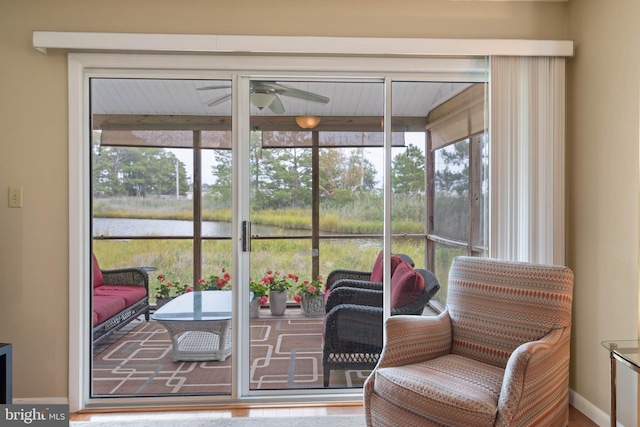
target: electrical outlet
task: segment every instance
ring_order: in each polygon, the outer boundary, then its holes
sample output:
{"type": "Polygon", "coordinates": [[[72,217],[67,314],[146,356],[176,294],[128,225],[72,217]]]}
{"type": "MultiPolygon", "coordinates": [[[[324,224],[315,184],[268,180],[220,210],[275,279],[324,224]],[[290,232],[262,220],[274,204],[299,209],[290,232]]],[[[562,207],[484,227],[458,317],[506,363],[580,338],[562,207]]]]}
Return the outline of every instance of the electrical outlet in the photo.
{"type": "Polygon", "coordinates": [[[22,208],[22,195],[23,191],[22,187],[9,187],[9,195],[8,206],[11,208],[22,208]]]}

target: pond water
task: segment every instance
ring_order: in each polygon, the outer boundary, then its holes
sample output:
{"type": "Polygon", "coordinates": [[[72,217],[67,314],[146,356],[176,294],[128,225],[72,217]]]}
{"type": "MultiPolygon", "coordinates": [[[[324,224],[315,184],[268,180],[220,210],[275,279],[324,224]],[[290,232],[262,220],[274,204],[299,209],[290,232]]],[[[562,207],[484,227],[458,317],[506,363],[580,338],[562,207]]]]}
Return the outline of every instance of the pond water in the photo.
{"type": "MultiPolygon", "coordinates": [[[[133,237],[148,236],[193,236],[193,221],[171,220],[139,219],[106,218],[93,218],[93,236],[129,236],[133,237]]],[[[208,237],[231,237],[232,233],[232,224],[227,222],[206,221],[202,223],[202,235],[208,237]]],[[[298,235],[308,235],[312,232],[309,230],[285,230],[279,227],[259,225],[252,224],[252,234],[263,236],[298,235]]]]}

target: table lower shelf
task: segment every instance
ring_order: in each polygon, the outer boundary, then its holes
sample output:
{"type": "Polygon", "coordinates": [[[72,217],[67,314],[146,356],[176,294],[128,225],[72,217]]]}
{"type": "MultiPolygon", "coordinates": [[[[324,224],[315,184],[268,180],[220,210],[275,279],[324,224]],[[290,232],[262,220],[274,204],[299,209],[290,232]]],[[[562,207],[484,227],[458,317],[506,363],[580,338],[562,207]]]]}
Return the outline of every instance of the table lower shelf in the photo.
{"type": "Polygon", "coordinates": [[[173,355],[174,361],[206,361],[210,360],[223,361],[231,354],[231,350],[230,333],[226,341],[221,344],[221,338],[219,334],[202,331],[188,331],[177,337],[177,349],[173,348],[173,355]]]}

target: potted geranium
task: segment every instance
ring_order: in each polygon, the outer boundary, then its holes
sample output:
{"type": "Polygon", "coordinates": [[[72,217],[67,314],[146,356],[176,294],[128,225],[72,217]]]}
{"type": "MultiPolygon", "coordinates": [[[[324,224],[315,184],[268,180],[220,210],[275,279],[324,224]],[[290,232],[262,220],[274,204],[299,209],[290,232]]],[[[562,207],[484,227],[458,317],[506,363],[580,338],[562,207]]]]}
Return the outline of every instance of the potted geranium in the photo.
{"type": "Polygon", "coordinates": [[[310,281],[306,280],[299,284],[296,289],[296,293],[294,296],[294,300],[300,304],[303,314],[309,317],[319,317],[325,315],[325,310],[323,286],[322,276],[319,275],[315,280],[310,281]]]}
{"type": "Polygon", "coordinates": [[[194,289],[187,285],[182,285],[177,281],[170,281],[166,279],[166,275],[161,274],[157,276],[156,293],[156,309],[158,309],[177,296],[181,295],[184,293],[192,291],[194,289]]]}
{"type": "Polygon", "coordinates": [[[287,300],[287,293],[298,281],[298,276],[291,273],[285,274],[280,274],[278,271],[268,270],[266,275],[262,280],[266,285],[269,290],[270,311],[273,316],[282,316],[286,310],[287,300]]]}
{"type": "Polygon", "coordinates": [[[231,282],[231,275],[227,272],[225,267],[221,267],[221,275],[212,275],[207,279],[200,279],[199,282],[201,291],[210,290],[231,290],[230,280],[231,282]]]}
{"type": "Polygon", "coordinates": [[[255,281],[250,276],[250,290],[253,295],[253,297],[250,303],[250,318],[259,318],[260,312],[260,307],[266,304],[268,300],[267,293],[270,291],[266,283],[262,281],[255,281]]]}

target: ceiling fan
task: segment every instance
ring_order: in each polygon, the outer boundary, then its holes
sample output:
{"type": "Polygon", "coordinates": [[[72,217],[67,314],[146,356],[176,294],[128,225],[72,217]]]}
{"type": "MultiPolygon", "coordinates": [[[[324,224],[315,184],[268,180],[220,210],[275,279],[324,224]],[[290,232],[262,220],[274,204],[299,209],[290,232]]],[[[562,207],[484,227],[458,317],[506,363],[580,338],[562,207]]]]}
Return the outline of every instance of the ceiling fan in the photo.
{"type": "MultiPolygon", "coordinates": [[[[265,81],[250,81],[250,103],[261,110],[266,107],[276,114],[283,114],[285,110],[283,103],[279,96],[286,96],[325,104],[329,102],[330,98],[306,91],[285,86],[275,82],[265,81]]],[[[207,106],[212,107],[225,102],[231,99],[231,94],[227,94],[208,103],[207,106]]],[[[224,85],[222,86],[208,86],[197,88],[199,90],[206,90],[229,89],[231,85],[224,85]]]]}

